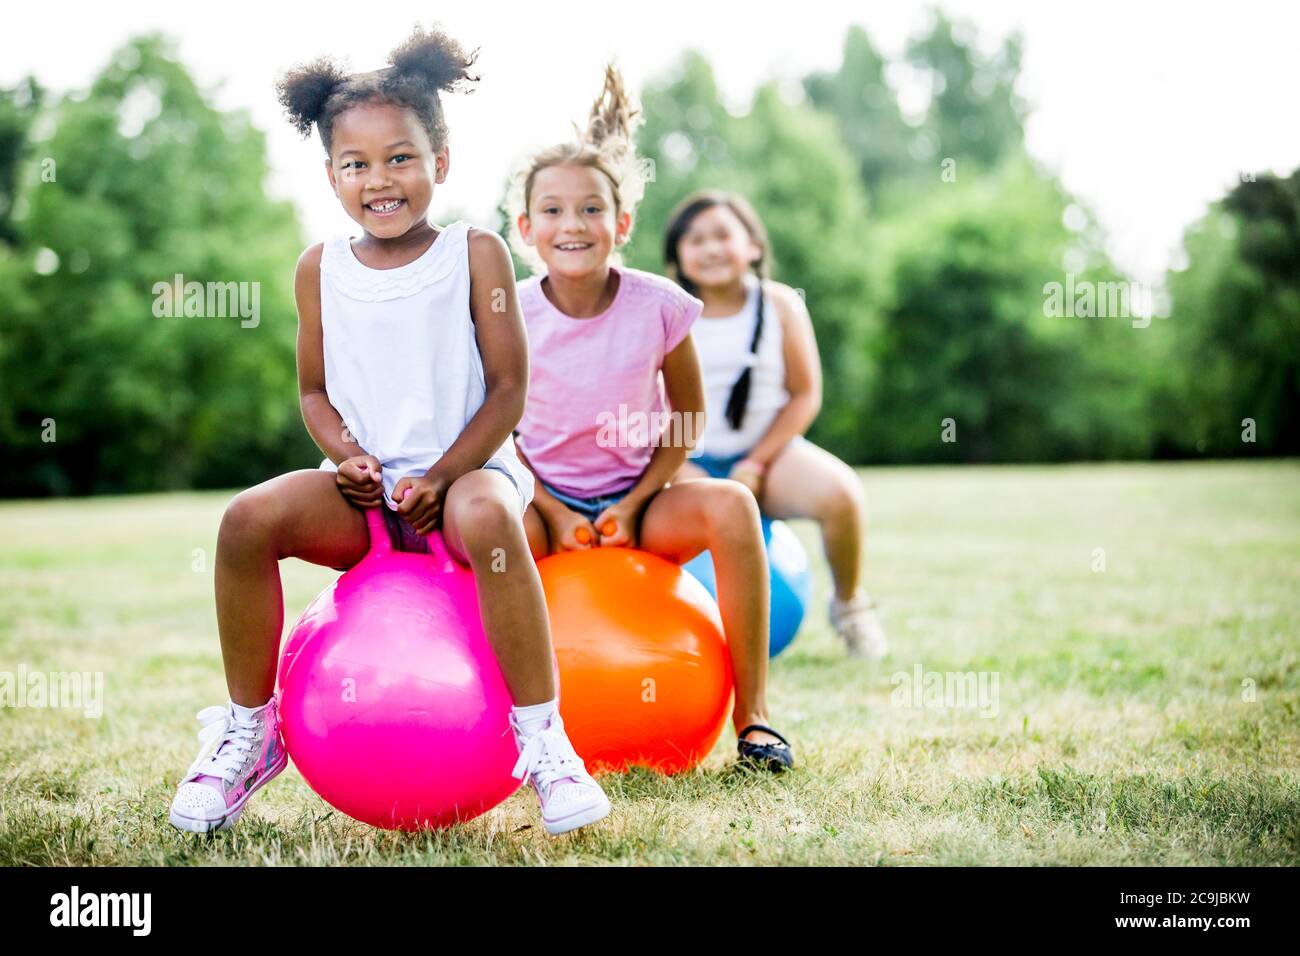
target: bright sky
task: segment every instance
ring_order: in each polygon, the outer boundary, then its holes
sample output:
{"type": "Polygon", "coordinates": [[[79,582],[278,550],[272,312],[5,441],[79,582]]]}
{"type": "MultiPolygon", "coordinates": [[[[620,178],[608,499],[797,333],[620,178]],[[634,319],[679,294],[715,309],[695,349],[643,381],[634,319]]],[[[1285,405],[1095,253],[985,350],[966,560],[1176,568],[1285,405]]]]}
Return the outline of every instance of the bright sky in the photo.
{"type": "MultiPolygon", "coordinates": [[[[897,57],[908,37],[925,25],[930,3],[855,4],[802,0],[793,19],[789,2],[669,0],[653,3],[505,0],[490,3],[228,2],[211,4],[65,1],[56,5],[10,5],[0,43],[0,84],[11,85],[28,72],[56,91],[85,86],[119,44],[140,31],[162,31],[177,39],[182,58],[222,108],[244,108],[269,135],[274,191],[296,201],[310,237],[355,231],[327,187],[317,140],[303,142],[281,117],[272,86],[283,69],[325,53],[347,59],[354,69],[376,69],[415,22],[438,21],[468,47],[479,46],[482,81],[474,94],[445,97],[452,152],[451,175],[435,200],[434,219],[453,210],[490,225],[508,171],[520,155],[564,136],[598,91],[604,60],[615,55],[634,89],[675,62],[687,46],[705,51],[729,100],[742,105],[759,82],[837,67],[845,30],[852,22],[863,25],[886,56],[897,57]]],[[[1112,255],[1138,278],[1155,279],[1172,259],[1183,229],[1247,170],[1289,171],[1300,164],[1300,128],[1294,98],[1300,87],[1300,5],[1246,0],[1217,4],[1100,0],[1084,4],[1025,0],[940,0],[945,11],[974,21],[986,49],[1015,28],[1026,38],[1020,93],[1031,103],[1028,147],[1096,212],[1111,238],[1112,255]]]]}

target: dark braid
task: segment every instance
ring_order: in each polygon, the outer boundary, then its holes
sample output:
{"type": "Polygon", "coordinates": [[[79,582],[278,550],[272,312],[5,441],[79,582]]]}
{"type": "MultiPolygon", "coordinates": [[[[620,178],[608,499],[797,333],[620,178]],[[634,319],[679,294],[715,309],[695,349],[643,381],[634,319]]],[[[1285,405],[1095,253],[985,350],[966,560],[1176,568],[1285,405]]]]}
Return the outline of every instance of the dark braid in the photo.
{"type": "Polygon", "coordinates": [[[755,325],[747,356],[747,364],[734,383],[727,401],[725,412],[727,419],[733,430],[740,430],[743,424],[750,394],[753,369],[764,326],[765,298],[761,278],[758,282],[756,318],[755,325]]]}

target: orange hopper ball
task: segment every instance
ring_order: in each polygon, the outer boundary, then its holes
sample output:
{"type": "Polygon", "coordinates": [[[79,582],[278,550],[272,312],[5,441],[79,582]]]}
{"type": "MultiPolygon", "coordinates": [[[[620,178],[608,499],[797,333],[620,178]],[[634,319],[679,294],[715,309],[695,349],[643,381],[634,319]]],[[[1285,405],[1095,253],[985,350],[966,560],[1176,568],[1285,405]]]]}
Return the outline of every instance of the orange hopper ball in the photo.
{"type": "Polygon", "coordinates": [[[569,737],[590,771],[623,770],[635,764],[670,774],[690,769],[704,759],[720,736],[732,708],[733,678],[717,606],[702,585],[677,565],[649,553],[622,547],[563,552],[545,558],[537,564],[544,585],[560,679],[560,711],[569,737]]]}

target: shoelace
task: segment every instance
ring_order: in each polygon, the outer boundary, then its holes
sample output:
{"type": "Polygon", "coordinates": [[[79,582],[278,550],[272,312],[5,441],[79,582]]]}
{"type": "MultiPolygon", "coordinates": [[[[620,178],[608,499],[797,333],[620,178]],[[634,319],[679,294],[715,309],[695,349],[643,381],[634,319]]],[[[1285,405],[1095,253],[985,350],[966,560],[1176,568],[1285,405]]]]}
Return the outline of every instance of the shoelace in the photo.
{"type": "Polygon", "coordinates": [[[562,732],[549,728],[526,737],[518,760],[512,772],[518,780],[531,774],[536,785],[547,789],[560,780],[572,777],[580,779],[585,775],[585,767],[562,732]]]}
{"type": "Polygon", "coordinates": [[[211,706],[197,712],[196,719],[203,725],[197,736],[202,745],[200,752],[187,773],[187,777],[197,774],[217,777],[232,783],[243,766],[251,749],[257,744],[261,726],[258,720],[246,721],[237,719],[227,707],[211,706]],[[230,743],[229,747],[222,751],[224,743],[230,743]]]}

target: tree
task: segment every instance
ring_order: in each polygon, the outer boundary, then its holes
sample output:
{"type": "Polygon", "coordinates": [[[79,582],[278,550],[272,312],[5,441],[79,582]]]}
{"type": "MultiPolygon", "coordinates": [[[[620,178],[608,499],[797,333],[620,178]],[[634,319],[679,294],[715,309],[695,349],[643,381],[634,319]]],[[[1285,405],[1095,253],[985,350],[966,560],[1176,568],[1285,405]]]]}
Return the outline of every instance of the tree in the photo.
{"type": "Polygon", "coordinates": [[[1016,34],[1006,39],[991,58],[980,57],[971,39],[973,28],[966,22],[953,22],[937,9],[929,33],[912,41],[907,48],[907,60],[930,78],[931,100],[923,127],[940,157],[951,157],[993,167],[1004,157],[1022,150],[1024,106],[1013,89],[1019,74],[1022,42],[1016,34]]]}
{"type": "Polygon", "coordinates": [[[628,264],[655,272],[663,270],[662,241],[671,208],[693,189],[714,188],[738,191],[749,199],[763,219],[773,248],[773,276],[802,291],[821,345],[825,381],[823,410],[811,432],[813,438],[850,459],[862,454],[860,422],[853,413],[856,398],[867,386],[871,372],[868,341],[873,313],[870,291],[870,269],[861,249],[869,204],[854,162],[839,136],[834,119],[806,105],[786,102],[775,83],[759,88],[747,113],[733,117],[721,103],[711,69],[701,56],[690,52],[675,75],[648,88],[642,97],[648,120],[639,140],[642,153],[654,161],[656,174],[638,213],[628,264]]]}
{"type": "Polygon", "coordinates": [[[1061,222],[1070,198],[1023,160],[1002,165],[996,174],[950,184],[903,219],[880,226],[871,246],[888,256],[888,277],[876,362],[879,369],[875,389],[860,402],[857,413],[866,426],[872,461],[1023,461],[1142,455],[1149,448],[1151,427],[1142,386],[1146,341],[1128,319],[1053,316],[1045,307],[1045,286],[1062,280],[1066,252],[1089,253],[1096,266],[1080,270],[1079,280],[1096,283],[1119,280],[1093,248],[1061,222]]]}
{"type": "Polygon", "coordinates": [[[804,77],[804,87],[812,104],[835,118],[845,145],[858,162],[860,178],[877,208],[888,203],[899,191],[899,187],[921,177],[921,168],[911,152],[917,133],[904,120],[895,94],[884,78],[886,64],[863,29],[853,25],[846,34],[841,67],[834,73],[820,72],[804,77]]]}
{"type": "Polygon", "coordinates": [[[0,325],[0,435],[6,448],[29,466],[0,476],[0,492],[7,494],[76,493],[252,483],[278,471],[313,463],[315,452],[300,420],[295,384],[292,267],[302,243],[292,206],[269,198],[263,188],[267,170],[264,140],[245,115],[214,110],[161,37],[133,40],[116,53],[86,93],[64,97],[48,111],[52,133],[37,145],[55,170],[52,180],[29,170],[20,189],[27,210],[18,244],[0,265],[0,283],[15,291],[0,325]],[[235,283],[258,298],[258,318],[156,316],[157,284],[171,284],[177,274],[187,282],[235,283]]]}
{"type": "Polygon", "coordinates": [[[41,104],[44,93],[34,79],[29,77],[13,88],[0,90],[0,242],[13,246],[18,240],[19,234],[15,221],[21,176],[30,152],[30,130],[41,104]]]}
{"type": "Polygon", "coordinates": [[[1300,171],[1283,178],[1269,173],[1237,185],[1185,235],[1186,267],[1170,274],[1175,338],[1168,351],[1159,392],[1164,453],[1232,455],[1251,454],[1296,454],[1300,449],[1300,171]]]}

